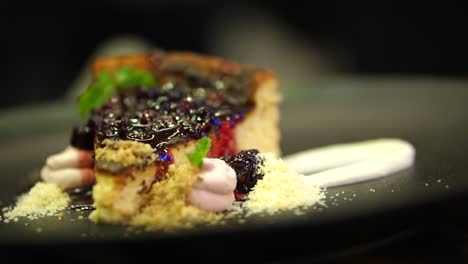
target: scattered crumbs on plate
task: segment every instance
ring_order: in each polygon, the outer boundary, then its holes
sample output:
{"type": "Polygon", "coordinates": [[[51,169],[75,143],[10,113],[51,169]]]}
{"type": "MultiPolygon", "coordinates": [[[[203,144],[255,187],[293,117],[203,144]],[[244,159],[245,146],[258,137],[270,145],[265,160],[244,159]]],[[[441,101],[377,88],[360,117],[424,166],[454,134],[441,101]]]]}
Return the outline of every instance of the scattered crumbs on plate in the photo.
{"type": "Polygon", "coordinates": [[[293,212],[294,214],[298,216],[306,214],[303,212],[303,211],[295,209],[293,212]]]}
{"type": "Polygon", "coordinates": [[[225,219],[232,219],[236,217],[236,216],[235,212],[230,212],[225,215],[225,219]]]}
{"type": "Polygon", "coordinates": [[[271,152],[262,154],[264,162],[260,168],[264,173],[263,179],[259,179],[257,183],[249,194],[249,198],[244,202],[242,208],[245,209],[246,216],[265,213],[271,215],[284,211],[294,209],[302,210],[315,205],[324,205],[324,201],[325,197],[323,188],[314,184],[306,182],[304,176],[288,168],[283,160],[276,158],[271,152]]]}
{"type": "Polygon", "coordinates": [[[70,197],[56,185],[50,183],[38,182],[26,193],[19,196],[14,207],[4,207],[3,209],[5,221],[9,220],[18,221],[14,220],[20,217],[25,217],[30,220],[34,220],[44,216],[52,216],[66,208],[70,202],[70,197]]]}
{"type": "Polygon", "coordinates": [[[58,213],[54,216],[58,217],[56,218],[61,221],[62,220],[64,215],[63,212],[59,212],[61,213],[58,213]]]}

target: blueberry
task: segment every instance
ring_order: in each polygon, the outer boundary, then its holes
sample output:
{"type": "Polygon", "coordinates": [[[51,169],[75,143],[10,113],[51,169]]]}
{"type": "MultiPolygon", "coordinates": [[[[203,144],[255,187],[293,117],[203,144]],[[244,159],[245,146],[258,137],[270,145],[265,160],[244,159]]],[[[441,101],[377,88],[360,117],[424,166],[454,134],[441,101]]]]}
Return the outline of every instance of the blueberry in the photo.
{"type": "Polygon", "coordinates": [[[88,126],[82,126],[80,127],[74,127],[72,133],[72,135],[70,141],[71,146],[73,146],[80,149],[89,150],[94,150],[94,130],[92,129],[88,126]]]}
{"type": "Polygon", "coordinates": [[[263,178],[264,174],[259,170],[259,166],[264,162],[258,155],[259,151],[255,149],[240,151],[236,156],[223,158],[227,163],[231,167],[235,170],[237,177],[237,181],[236,192],[244,194],[250,192],[257,182],[258,180],[263,178]]]}

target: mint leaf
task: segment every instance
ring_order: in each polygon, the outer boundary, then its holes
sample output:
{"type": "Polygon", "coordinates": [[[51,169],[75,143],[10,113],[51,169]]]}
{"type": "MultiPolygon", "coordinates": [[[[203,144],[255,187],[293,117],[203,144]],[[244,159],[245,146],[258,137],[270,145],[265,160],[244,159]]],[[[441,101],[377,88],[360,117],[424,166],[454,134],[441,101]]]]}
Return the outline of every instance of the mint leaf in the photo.
{"type": "Polygon", "coordinates": [[[156,86],[157,84],[157,83],[152,74],[148,73],[141,73],[140,77],[140,81],[141,85],[152,87],[156,86]]]}
{"type": "Polygon", "coordinates": [[[86,91],[78,97],[78,110],[81,116],[84,117],[91,111],[100,107],[115,93],[122,90],[137,86],[153,87],[157,84],[153,76],[150,72],[143,71],[128,67],[122,67],[112,74],[106,71],[103,71],[99,73],[95,81],[89,85],[86,91]]]}
{"type": "Polygon", "coordinates": [[[89,85],[88,89],[82,94],[78,98],[78,109],[81,116],[85,116],[92,110],[101,106],[113,93],[115,89],[115,86],[112,80],[111,74],[103,70],[97,77],[96,81],[89,85]]]}
{"type": "Polygon", "coordinates": [[[211,139],[207,137],[204,137],[197,142],[194,152],[187,154],[188,159],[189,159],[192,164],[198,167],[201,167],[203,162],[203,157],[204,159],[210,150],[211,146],[211,139]]]}
{"type": "Polygon", "coordinates": [[[141,85],[142,86],[155,86],[156,82],[151,74],[152,73],[140,71],[133,68],[126,67],[122,67],[114,74],[114,78],[116,83],[119,88],[124,88],[141,85]]]}

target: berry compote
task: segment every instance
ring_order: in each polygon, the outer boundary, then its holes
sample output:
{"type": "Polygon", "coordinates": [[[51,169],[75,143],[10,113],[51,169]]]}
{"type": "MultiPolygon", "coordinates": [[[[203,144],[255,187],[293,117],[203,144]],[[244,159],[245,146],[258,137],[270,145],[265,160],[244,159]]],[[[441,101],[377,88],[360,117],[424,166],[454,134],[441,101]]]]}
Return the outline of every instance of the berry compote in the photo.
{"type": "Polygon", "coordinates": [[[92,112],[84,127],[74,130],[72,143],[89,148],[94,144],[101,146],[104,139],[123,140],[131,140],[149,144],[153,147],[157,156],[156,165],[165,168],[174,161],[170,152],[171,146],[207,136],[212,139],[212,147],[208,157],[218,157],[234,155],[238,152],[234,131],[235,126],[255,106],[251,96],[253,90],[250,81],[250,71],[228,62],[221,63],[218,70],[211,69],[207,70],[199,66],[182,61],[173,60],[157,64],[154,74],[159,83],[158,87],[134,87],[123,90],[114,95],[102,106],[92,112]]]}
{"type": "Polygon", "coordinates": [[[234,193],[236,200],[241,201],[246,199],[248,194],[256,184],[258,180],[263,178],[264,174],[260,167],[264,161],[259,155],[259,150],[254,149],[240,151],[237,155],[222,157],[228,165],[235,170],[237,177],[237,183],[236,188],[234,193]]]}

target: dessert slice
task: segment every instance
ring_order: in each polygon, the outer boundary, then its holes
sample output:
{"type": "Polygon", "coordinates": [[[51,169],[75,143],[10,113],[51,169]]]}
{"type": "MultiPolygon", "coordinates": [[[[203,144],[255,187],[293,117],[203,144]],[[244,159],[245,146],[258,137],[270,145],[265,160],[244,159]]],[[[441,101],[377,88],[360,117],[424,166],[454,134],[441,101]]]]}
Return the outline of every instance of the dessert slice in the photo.
{"type": "Polygon", "coordinates": [[[217,57],[185,52],[163,52],[157,51],[149,54],[97,58],[93,65],[94,81],[101,84],[102,89],[107,89],[105,79],[112,79],[125,84],[125,89],[117,86],[117,92],[102,98],[103,105],[91,109],[86,126],[94,135],[95,163],[96,183],[93,188],[93,196],[96,209],[90,217],[96,221],[115,223],[129,223],[144,209],[152,198],[151,191],[155,184],[166,179],[169,171],[189,163],[187,154],[193,152],[198,141],[205,137],[211,138],[211,147],[207,157],[214,158],[236,155],[242,149],[257,149],[262,152],[272,152],[279,157],[280,153],[279,143],[280,137],[278,125],[280,95],[277,89],[277,81],[273,73],[267,70],[239,64],[217,57]],[[145,75],[132,74],[140,71],[150,73],[157,83],[155,86],[145,75]]]}

